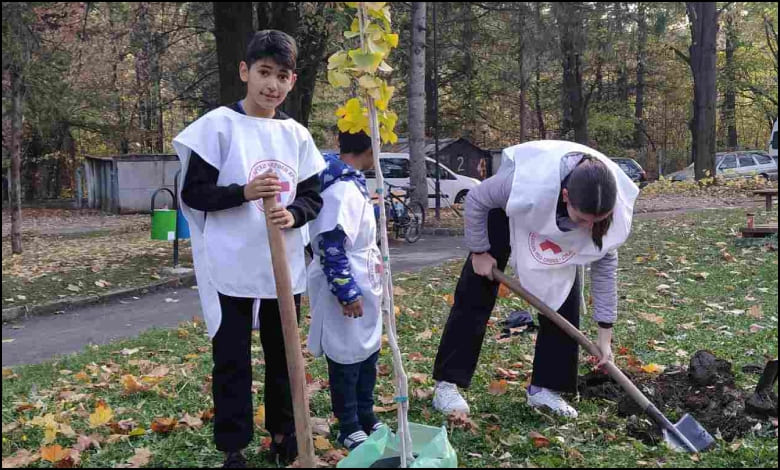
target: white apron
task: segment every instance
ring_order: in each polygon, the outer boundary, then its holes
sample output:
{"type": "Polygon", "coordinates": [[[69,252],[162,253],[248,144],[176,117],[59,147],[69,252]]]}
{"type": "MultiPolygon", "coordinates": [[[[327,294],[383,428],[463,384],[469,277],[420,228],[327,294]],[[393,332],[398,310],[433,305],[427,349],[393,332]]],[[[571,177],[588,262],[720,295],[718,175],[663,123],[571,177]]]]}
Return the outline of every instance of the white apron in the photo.
{"type": "Polygon", "coordinates": [[[315,256],[308,269],[308,291],[311,308],[311,321],[307,347],[314,356],[326,355],[332,360],[341,364],[354,364],[364,361],[381,348],[382,321],[381,310],[382,287],[381,283],[382,265],[381,255],[376,243],[376,226],[373,207],[370,200],[366,199],[353,181],[338,181],[322,192],[323,207],[317,219],[309,224],[312,246],[315,256]],[[327,278],[322,268],[317,244],[319,235],[333,230],[337,225],[341,226],[347,237],[345,249],[353,278],[362,292],[363,316],[357,319],[344,316],[342,307],[337,298],[330,290],[327,278]]]}
{"type": "Polygon", "coordinates": [[[563,305],[574,284],[578,265],[584,265],[598,260],[624,243],[630,234],[634,203],[640,190],[613,161],[595,150],[580,144],[564,141],[536,141],[509,147],[503,151],[502,159],[513,160],[515,168],[512,190],[506,209],[510,222],[510,232],[515,271],[522,285],[555,311],[563,305]],[[599,250],[592,241],[590,231],[578,229],[566,232],[559,230],[556,221],[556,209],[561,187],[560,167],[562,156],[573,152],[585,153],[595,157],[606,164],[616,179],[618,191],[612,224],[603,239],[603,249],[599,250]]]}
{"type": "MultiPolygon", "coordinates": [[[[218,186],[227,186],[234,183],[245,185],[257,175],[270,169],[278,175],[282,184],[282,191],[278,198],[280,205],[287,206],[294,200],[297,183],[317,174],[325,167],[325,162],[307,130],[292,119],[282,120],[250,117],[222,106],[208,113],[184,129],[172,142],[182,164],[179,188],[183,187],[191,153],[194,152],[219,171],[218,186]]],[[[188,207],[178,195],[182,210],[190,226],[195,271],[204,316],[210,338],[217,334],[221,321],[221,311],[217,292],[230,296],[255,299],[253,324],[257,328],[259,300],[277,298],[262,200],[244,203],[240,206],[207,214],[188,207]]],[[[302,235],[298,228],[283,231],[294,293],[299,294],[305,290],[305,270],[302,235]]]]}

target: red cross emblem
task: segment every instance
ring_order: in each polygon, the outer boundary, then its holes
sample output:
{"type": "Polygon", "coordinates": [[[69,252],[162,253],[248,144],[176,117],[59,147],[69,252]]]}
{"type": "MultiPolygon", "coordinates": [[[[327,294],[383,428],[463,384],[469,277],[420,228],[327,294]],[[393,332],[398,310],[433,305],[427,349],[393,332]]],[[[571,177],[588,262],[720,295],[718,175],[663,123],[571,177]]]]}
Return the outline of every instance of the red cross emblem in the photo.
{"type": "Polygon", "coordinates": [[[276,199],[277,203],[281,203],[282,199],[281,197],[281,193],[285,193],[290,191],[290,183],[286,181],[281,181],[281,189],[280,193],[276,195],[276,199]]]}
{"type": "Polygon", "coordinates": [[[557,255],[563,250],[558,245],[549,240],[545,240],[544,242],[540,244],[540,247],[542,251],[546,251],[548,250],[552,251],[552,252],[557,255]]]}

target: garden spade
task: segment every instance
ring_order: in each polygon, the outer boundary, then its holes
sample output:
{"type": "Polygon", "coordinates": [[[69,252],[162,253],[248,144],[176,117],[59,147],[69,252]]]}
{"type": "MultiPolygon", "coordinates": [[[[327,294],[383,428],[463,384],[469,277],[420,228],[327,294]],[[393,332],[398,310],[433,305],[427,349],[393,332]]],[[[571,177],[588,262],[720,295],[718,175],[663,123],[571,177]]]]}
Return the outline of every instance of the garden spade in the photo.
{"type": "MultiPolygon", "coordinates": [[[[706,449],[715,442],[713,438],[690,414],[685,414],[678,423],[672,424],[623,373],[611,362],[607,362],[604,367],[608,373],[612,377],[661,429],[665,441],[676,450],[685,450],[695,453],[706,449]]],[[[591,354],[597,357],[602,356],[599,348],[563,317],[545,304],[538,298],[522,287],[519,282],[493,267],[492,273],[494,279],[502,283],[533,306],[542,314],[558,326],[591,354]]]]}

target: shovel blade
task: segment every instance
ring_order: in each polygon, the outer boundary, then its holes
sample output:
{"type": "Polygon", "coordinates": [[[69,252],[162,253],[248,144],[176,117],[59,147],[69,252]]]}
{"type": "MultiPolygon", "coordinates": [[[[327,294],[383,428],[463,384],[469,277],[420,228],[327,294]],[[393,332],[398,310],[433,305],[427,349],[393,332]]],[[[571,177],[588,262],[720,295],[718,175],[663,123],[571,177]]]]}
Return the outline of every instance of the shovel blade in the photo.
{"type": "MultiPolygon", "coordinates": [[[[673,427],[681,433],[696,450],[697,452],[705,450],[715,442],[714,438],[689,414],[685,414],[673,427]]],[[[663,429],[664,440],[675,450],[692,452],[692,450],[673,433],[663,429]]]]}

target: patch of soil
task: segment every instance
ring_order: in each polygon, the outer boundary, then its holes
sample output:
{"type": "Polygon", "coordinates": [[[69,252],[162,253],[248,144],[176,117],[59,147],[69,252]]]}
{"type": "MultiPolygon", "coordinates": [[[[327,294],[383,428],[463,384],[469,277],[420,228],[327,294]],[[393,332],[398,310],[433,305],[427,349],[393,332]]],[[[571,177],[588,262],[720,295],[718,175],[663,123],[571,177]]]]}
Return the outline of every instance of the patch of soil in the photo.
{"type": "MultiPolygon", "coordinates": [[[[711,434],[715,435],[719,432],[726,441],[731,441],[748,433],[758,421],[769,416],[777,416],[778,397],[772,392],[754,396],[753,391],[743,391],[735,385],[730,362],[717,358],[707,351],[698,351],[691,359],[688,369],[671,369],[659,376],[628,371],[627,375],[661,412],[674,422],[688,412],[711,434]]],[[[660,431],[621,387],[608,376],[599,372],[592,372],[580,378],[578,390],[583,398],[601,398],[618,403],[618,414],[628,418],[627,427],[628,434],[650,445],[657,445],[662,439],[660,431]]]]}

